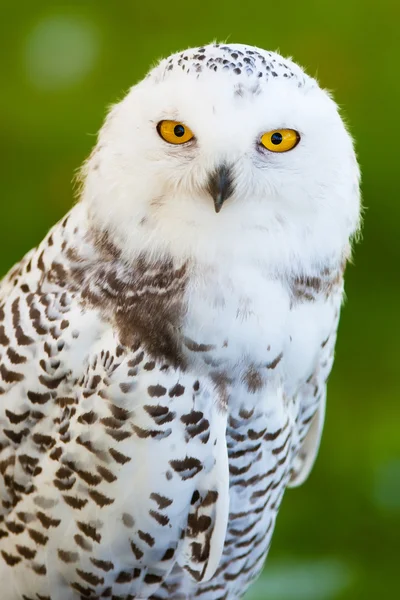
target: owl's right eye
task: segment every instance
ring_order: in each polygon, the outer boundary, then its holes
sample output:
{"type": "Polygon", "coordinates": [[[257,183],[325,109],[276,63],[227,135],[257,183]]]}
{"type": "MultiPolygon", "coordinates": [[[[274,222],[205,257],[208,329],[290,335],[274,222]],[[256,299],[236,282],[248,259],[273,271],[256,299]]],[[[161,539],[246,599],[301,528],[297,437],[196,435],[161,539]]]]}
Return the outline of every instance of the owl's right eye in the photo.
{"type": "Polygon", "coordinates": [[[157,130],[160,136],[167,142],[171,144],[178,145],[186,143],[193,139],[194,135],[190,128],[180,122],[169,120],[164,120],[157,124],[157,130]]]}
{"type": "Polygon", "coordinates": [[[293,149],[300,141],[300,136],[298,132],[294,130],[290,129],[279,129],[270,131],[262,135],[260,142],[265,148],[271,152],[280,153],[286,152],[293,149]]]}

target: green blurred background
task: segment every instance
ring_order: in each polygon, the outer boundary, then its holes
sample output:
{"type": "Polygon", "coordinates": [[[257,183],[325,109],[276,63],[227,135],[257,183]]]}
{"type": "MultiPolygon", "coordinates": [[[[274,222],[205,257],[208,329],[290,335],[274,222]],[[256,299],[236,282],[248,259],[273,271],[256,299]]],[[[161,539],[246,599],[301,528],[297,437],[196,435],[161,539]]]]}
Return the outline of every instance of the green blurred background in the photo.
{"type": "Polygon", "coordinates": [[[215,39],[249,43],[290,55],[335,94],[354,135],[363,172],[363,195],[366,208],[363,242],[356,248],[355,265],[347,270],[347,302],[342,315],[335,368],[330,380],[327,419],[321,451],[313,474],[302,488],[287,493],[281,510],[267,568],[246,598],[277,600],[371,599],[397,597],[400,562],[400,509],[399,376],[400,206],[398,196],[400,120],[397,114],[400,101],[399,71],[400,47],[398,28],[400,5],[394,0],[287,1],[279,3],[262,0],[221,2],[217,0],[154,2],[91,0],[76,2],[2,0],[0,20],[0,132],[1,146],[0,275],[43,237],[49,227],[71,207],[73,174],[90,151],[108,105],[118,99],[160,57],[188,46],[202,45],[215,39]]]}

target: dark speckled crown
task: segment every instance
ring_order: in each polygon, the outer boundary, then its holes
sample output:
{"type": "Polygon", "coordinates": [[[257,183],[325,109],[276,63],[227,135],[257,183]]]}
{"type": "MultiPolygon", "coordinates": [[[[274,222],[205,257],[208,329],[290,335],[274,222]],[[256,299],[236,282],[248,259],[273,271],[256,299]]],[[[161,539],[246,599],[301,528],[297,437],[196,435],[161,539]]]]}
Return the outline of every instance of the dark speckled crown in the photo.
{"type": "Polygon", "coordinates": [[[186,50],[161,61],[159,66],[163,79],[171,72],[182,71],[188,74],[197,74],[198,78],[204,72],[224,72],[239,76],[246,76],[265,81],[274,78],[294,79],[299,87],[303,87],[309,79],[300,68],[291,61],[283,58],[278,54],[253,47],[240,44],[233,44],[229,45],[214,43],[214,44],[186,50]]]}

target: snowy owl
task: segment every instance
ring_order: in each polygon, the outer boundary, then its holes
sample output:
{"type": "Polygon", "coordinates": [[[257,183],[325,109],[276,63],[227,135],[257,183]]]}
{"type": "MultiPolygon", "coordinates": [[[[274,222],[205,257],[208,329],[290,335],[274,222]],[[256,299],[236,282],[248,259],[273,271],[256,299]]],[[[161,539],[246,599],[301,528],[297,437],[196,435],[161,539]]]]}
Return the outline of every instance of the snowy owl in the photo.
{"type": "Polygon", "coordinates": [[[0,575],[2,600],[148,599],[232,599],[241,598],[264,564],[284,490],[305,480],[314,462],[323,426],[327,378],[331,369],[343,287],[343,274],[360,213],[359,174],[352,141],[330,96],[292,61],[252,46],[214,44],[181,52],[163,60],[109,112],[95,148],[82,170],[80,199],[71,211],[1,282],[0,293],[0,575]]]}

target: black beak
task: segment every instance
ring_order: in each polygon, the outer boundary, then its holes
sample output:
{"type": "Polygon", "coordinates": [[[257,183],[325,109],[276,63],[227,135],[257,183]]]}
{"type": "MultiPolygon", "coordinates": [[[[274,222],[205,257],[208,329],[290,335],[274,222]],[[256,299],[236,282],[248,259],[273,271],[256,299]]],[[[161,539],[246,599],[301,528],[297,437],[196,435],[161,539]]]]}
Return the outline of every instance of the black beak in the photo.
{"type": "Polygon", "coordinates": [[[233,167],[225,164],[222,164],[210,175],[207,184],[207,189],[214,201],[215,211],[219,213],[225,200],[229,198],[233,194],[234,190],[233,167]]]}

